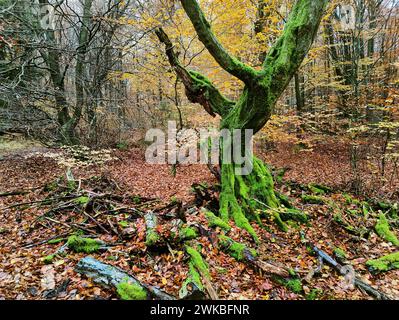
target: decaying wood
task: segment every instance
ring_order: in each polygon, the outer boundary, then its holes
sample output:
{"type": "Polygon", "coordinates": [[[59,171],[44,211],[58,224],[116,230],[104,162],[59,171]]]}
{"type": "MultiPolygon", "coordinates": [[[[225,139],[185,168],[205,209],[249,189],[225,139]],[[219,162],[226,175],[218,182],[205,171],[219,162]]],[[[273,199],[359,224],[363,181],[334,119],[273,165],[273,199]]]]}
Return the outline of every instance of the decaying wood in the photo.
{"type": "MultiPolygon", "coordinates": [[[[358,288],[379,300],[393,300],[393,298],[384,293],[383,293],[364,282],[359,276],[355,274],[354,280],[354,285],[358,287],[358,288]]],[[[315,253],[323,260],[337,270],[341,275],[346,276],[347,272],[345,267],[339,263],[325,252],[316,246],[312,244],[312,248],[315,253]]]]}
{"type": "Polygon", "coordinates": [[[119,284],[123,282],[126,282],[137,285],[144,289],[147,293],[148,297],[153,299],[160,300],[176,300],[176,298],[153,286],[148,285],[141,282],[133,276],[129,274],[121,269],[101,262],[89,256],[80,260],[77,265],[75,269],[78,273],[82,274],[92,279],[92,281],[106,288],[112,289],[116,289],[119,284]]]}
{"type": "Polygon", "coordinates": [[[158,219],[155,213],[150,211],[146,213],[144,217],[146,226],[146,245],[150,247],[153,246],[159,242],[160,235],[159,234],[157,230],[158,223],[158,219]]]}
{"type": "Polygon", "coordinates": [[[210,298],[213,300],[219,300],[219,297],[211,282],[205,274],[199,269],[198,270],[199,274],[201,275],[201,279],[204,286],[204,287],[208,293],[210,298]]]}

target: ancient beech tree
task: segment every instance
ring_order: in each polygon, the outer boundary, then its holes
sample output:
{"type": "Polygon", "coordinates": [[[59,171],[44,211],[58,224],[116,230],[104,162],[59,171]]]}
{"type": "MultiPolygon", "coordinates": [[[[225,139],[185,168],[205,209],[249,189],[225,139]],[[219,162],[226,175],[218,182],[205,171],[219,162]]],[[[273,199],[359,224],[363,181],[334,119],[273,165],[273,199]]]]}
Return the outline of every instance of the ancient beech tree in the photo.
{"type": "MultiPolygon", "coordinates": [[[[287,22],[283,33],[269,51],[261,69],[257,70],[247,65],[228,53],[213,33],[210,25],[196,0],[181,0],[181,4],[192,23],[200,40],[209,52],[223,69],[239,79],[245,84],[243,91],[238,101],[232,101],[228,99],[204,76],[196,72],[189,70],[182,66],[171,42],[166,34],[161,28],[156,31],[159,40],[164,43],[169,61],[174,70],[185,86],[187,96],[191,102],[201,104],[211,116],[219,115],[221,119],[221,128],[230,130],[241,129],[252,129],[255,134],[268,122],[276,103],[303,61],[311,46],[316,34],[328,0],[298,0],[294,6],[287,22]]],[[[257,242],[257,235],[249,223],[250,219],[259,221],[258,210],[259,205],[269,207],[275,214],[275,218],[281,221],[277,210],[272,210],[280,207],[280,202],[274,191],[273,179],[268,168],[260,159],[253,157],[253,171],[248,175],[237,175],[235,169],[238,164],[221,163],[221,176],[222,188],[220,196],[220,214],[223,219],[233,218],[237,226],[246,229],[257,242]]],[[[222,141],[222,148],[226,148],[226,141],[222,141]]]]}

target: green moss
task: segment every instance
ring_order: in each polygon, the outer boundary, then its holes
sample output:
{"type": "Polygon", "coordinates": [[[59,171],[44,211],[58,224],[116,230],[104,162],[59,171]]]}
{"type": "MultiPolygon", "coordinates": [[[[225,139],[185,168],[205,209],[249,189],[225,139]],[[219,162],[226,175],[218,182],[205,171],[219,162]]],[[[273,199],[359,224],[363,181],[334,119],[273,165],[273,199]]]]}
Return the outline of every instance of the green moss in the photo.
{"type": "Polygon", "coordinates": [[[256,250],[252,249],[253,248],[248,248],[243,244],[239,243],[228,237],[223,235],[219,235],[219,243],[223,251],[224,251],[239,261],[243,261],[245,259],[245,255],[244,254],[245,250],[248,250],[250,254],[254,257],[258,256],[256,250]]]}
{"type": "Polygon", "coordinates": [[[277,225],[280,229],[281,231],[286,232],[288,231],[288,227],[281,218],[280,213],[274,211],[272,212],[273,218],[273,220],[277,225]]]}
{"type": "Polygon", "coordinates": [[[290,290],[295,293],[298,294],[302,293],[303,290],[301,280],[297,278],[296,279],[292,279],[286,280],[284,285],[290,290]]]}
{"type": "Polygon", "coordinates": [[[345,199],[347,204],[350,204],[361,205],[361,201],[360,201],[357,199],[356,199],[345,193],[344,192],[343,196],[345,199]]]}
{"type": "Polygon", "coordinates": [[[77,186],[78,186],[76,181],[72,180],[68,180],[70,181],[67,181],[67,187],[70,192],[71,190],[71,192],[76,190],[77,186]]]}
{"type": "Polygon", "coordinates": [[[346,253],[342,248],[338,247],[337,247],[335,248],[334,248],[333,252],[337,257],[341,259],[345,259],[347,258],[347,254],[346,253]]]}
{"type": "Polygon", "coordinates": [[[272,208],[276,209],[281,206],[274,192],[274,187],[273,178],[268,167],[260,160],[255,157],[252,160],[253,169],[249,175],[236,175],[235,172],[236,167],[232,164],[222,164],[222,191],[220,195],[220,215],[223,220],[227,222],[229,218],[233,218],[237,226],[247,231],[253,238],[259,244],[259,239],[249,221],[256,221],[261,224],[258,212],[258,209],[272,208]]]}
{"type": "Polygon", "coordinates": [[[278,276],[273,276],[273,279],[278,283],[281,285],[285,286],[287,288],[291,291],[297,294],[301,294],[303,291],[301,280],[297,277],[295,272],[293,270],[290,272],[291,276],[290,278],[285,278],[278,276]]]}
{"type": "Polygon", "coordinates": [[[372,260],[367,261],[366,264],[372,272],[381,272],[388,271],[394,269],[399,269],[399,252],[397,252],[382,257],[378,259],[372,260]]]}
{"type": "Polygon", "coordinates": [[[187,286],[193,283],[199,290],[203,291],[203,285],[201,279],[201,274],[197,271],[201,271],[202,275],[210,279],[210,275],[207,264],[202,258],[201,254],[195,249],[187,245],[185,248],[190,257],[189,266],[189,271],[187,277],[182,286],[179,292],[179,296],[182,298],[186,296],[188,291],[187,286]]]}
{"type": "Polygon", "coordinates": [[[116,146],[117,149],[123,151],[125,151],[129,149],[129,146],[127,142],[122,141],[122,142],[117,143],[116,146]]]}
{"type": "Polygon", "coordinates": [[[201,277],[197,270],[192,262],[190,262],[189,265],[189,271],[186,279],[183,283],[181,289],[179,290],[179,294],[180,298],[182,298],[186,296],[188,291],[187,286],[193,284],[201,291],[203,290],[203,285],[201,281],[201,277]]]}
{"type": "Polygon", "coordinates": [[[152,230],[148,230],[146,234],[146,238],[145,245],[149,247],[154,246],[160,241],[160,237],[158,233],[156,231],[152,230]]]}
{"type": "Polygon", "coordinates": [[[181,229],[180,228],[179,235],[180,239],[183,240],[190,240],[194,239],[198,237],[198,234],[196,229],[191,227],[186,227],[181,229]]]}
{"type": "Polygon", "coordinates": [[[319,192],[319,194],[324,194],[331,193],[333,191],[332,188],[329,187],[324,185],[313,183],[312,182],[309,186],[312,188],[315,188],[316,193],[319,192]]]}
{"type": "Polygon", "coordinates": [[[353,215],[358,215],[359,213],[359,211],[355,209],[347,209],[348,214],[353,215]]]}
{"type": "Polygon", "coordinates": [[[78,252],[90,253],[97,252],[104,244],[103,242],[98,240],[80,237],[75,235],[73,235],[68,238],[67,244],[69,248],[75,252],[80,253],[78,252]]]}
{"type": "Polygon", "coordinates": [[[126,281],[119,283],[116,288],[117,288],[117,292],[118,294],[122,300],[147,300],[148,296],[146,291],[144,288],[137,284],[133,284],[126,281]]]}
{"type": "Polygon", "coordinates": [[[188,92],[188,98],[192,101],[197,102],[200,95],[206,98],[213,112],[221,114],[226,114],[231,108],[235,103],[232,101],[224,97],[220,92],[212,83],[207,77],[193,70],[188,70],[194,85],[193,84],[192,92],[188,92]]]}
{"type": "Polygon", "coordinates": [[[133,196],[132,199],[133,203],[136,204],[140,204],[142,202],[141,197],[136,195],[137,196],[133,196]]]}
{"type": "Polygon", "coordinates": [[[53,239],[48,241],[47,243],[50,244],[57,244],[62,242],[66,239],[64,238],[56,238],[58,239],[53,239]]]}
{"type": "Polygon", "coordinates": [[[90,198],[86,196],[83,196],[79,197],[74,200],[75,202],[76,203],[80,205],[86,205],[90,200],[90,198]]]}
{"type": "Polygon", "coordinates": [[[308,188],[313,194],[318,195],[325,195],[326,192],[323,189],[319,188],[313,184],[309,184],[308,187],[308,188]]]}
{"type": "Polygon", "coordinates": [[[296,221],[301,223],[305,223],[308,222],[308,215],[302,211],[295,209],[285,209],[287,210],[282,210],[280,213],[281,219],[284,221],[291,220],[296,221]]]}
{"type": "Polygon", "coordinates": [[[122,228],[126,228],[129,227],[129,222],[127,221],[120,221],[119,224],[122,228]]]}
{"type": "Polygon", "coordinates": [[[59,186],[58,181],[60,180],[55,180],[57,181],[54,181],[45,185],[44,190],[45,192],[49,192],[57,190],[59,186]]]}
{"type": "Polygon", "coordinates": [[[229,224],[222,219],[218,217],[213,213],[211,211],[205,210],[204,212],[206,217],[208,221],[208,225],[211,227],[219,227],[227,232],[231,230],[231,228],[229,224]]]}
{"type": "Polygon", "coordinates": [[[389,222],[388,221],[386,217],[383,213],[381,213],[378,220],[376,225],[375,226],[376,233],[383,239],[390,242],[396,246],[399,246],[399,241],[395,234],[390,230],[389,222]]]}
{"type": "Polygon", "coordinates": [[[324,204],[325,202],[325,201],[322,197],[313,195],[302,195],[301,198],[304,203],[311,204],[324,204]]]}
{"type": "Polygon", "coordinates": [[[55,257],[55,255],[53,254],[51,255],[49,255],[43,258],[43,262],[46,264],[51,264],[53,261],[55,257]]]}
{"type": "Polygon", "coordinates": [[[315,300],[322,294],[322,290],[318,289],[312,289],[306,296],[306,300],[315,300]]]}
{"type": "Polygon", "coordinates": [[[187,253],[190,255],[190,260],[194,267],[199,270],[201,271],[201,273],[208,277],[210,277],[210,276],[207,264],[206,263],[202,258],[201,254],[195,249],[189,246],[186,246],[185,248],[187,253]]]}
{"type": "Polygon", "coordinates": [[[279,192],[275,192],[276,196],[282,205],[284,205],[284,207],[291,209],[293,209],[293,207],[290,200],[288,196],[279,192]]]}

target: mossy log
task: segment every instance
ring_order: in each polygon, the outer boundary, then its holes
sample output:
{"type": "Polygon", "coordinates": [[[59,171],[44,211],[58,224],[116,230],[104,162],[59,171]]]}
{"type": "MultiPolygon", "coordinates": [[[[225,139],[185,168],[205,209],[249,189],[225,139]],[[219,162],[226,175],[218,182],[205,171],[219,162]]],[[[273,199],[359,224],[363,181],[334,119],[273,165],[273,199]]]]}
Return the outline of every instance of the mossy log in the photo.
{"type": "Polygon", "coordinates": [[[383,272],[395,269],[399,269],[399,252],[397,252],[382,257],[378,259],[366,261],[366,265],[369,267],[370,271],[377,273],[379,272],[383,272]]]}
{"type": "Polygon", "coordinates": [[[186,226],[179,229],[179,237],[178,237],[180,241],[186,241],[195,239],[195,238],[199,237],[199,235],[198,228],[197,228],[193,226],[186,226]]]}
{"type": "Polygon", "coordinates": [[[105,243],[99,240],[81,237],[76,235],[73,235],[68,238],[66,245],[68,246],[68,248],[75,252],[80,253],[87,253],[87,254],[96,252],[103,249],[107,249],[105,243]]]}
{"type": "Polygon", "coordinates": [[[302,195],[301,198],[304,203],[309,204],[319,204],[321,205],[325,203],[325,199],[319,196],[313,195],[302,195]]]}
{"type": "Polygon", "coordinates": [[[283,221],[287,221],[289,220],[296,221],[301,223],[305,223],[308,222],[309,218],[307,214],[306,213],[302,211],[297,209],[292,208],[290,209],[286,209],[279,211],[280,216],[283,221]]]}
{"type": "Polygon", "coordinates": [[[101,262],[89,256],[84,258],[79,261],[75,268],[75,271],[92,279],[93,282],[106,288],[116,290],[120,298],[124,300],[145,300],[149,299],[166,300],[176,300],[176,298],[166,293],[155,287],[144,284],[131,275],[119,268],[101,262]]]}
{"type": "Polygon", "coordinates": [[[394,233],[390,228],[390,226],[385,214],[381,213],[375,226],[376,233],[383,239],[391,243],[396,246],[399,246],[399,241],[395,234],[394,233]]]}
{"type": "Polygon", "coordinates": [[[320,184],[312,183],[308,185],[308,189],[314,194],[319,195],[324,195],[332,192],[332,190],[331,188],[320,184]]]}

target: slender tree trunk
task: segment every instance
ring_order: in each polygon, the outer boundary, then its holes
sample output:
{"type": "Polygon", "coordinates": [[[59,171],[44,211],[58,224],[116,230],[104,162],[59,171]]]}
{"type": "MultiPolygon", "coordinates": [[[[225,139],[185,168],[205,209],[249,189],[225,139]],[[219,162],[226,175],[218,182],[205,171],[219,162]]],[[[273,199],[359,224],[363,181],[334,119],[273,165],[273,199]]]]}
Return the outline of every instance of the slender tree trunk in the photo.
{"type": "Polygon", "coordinates": [[[88,47],[89,39],[89,29],[91,18],[91,11],[93,0],[84,0],[83,8],[82,23],[80,30],[78,44],[77,54],[77,58],[75,70],[75,85],[76,103],[74,113],[69,125],[71,128],[71,130],[74,130],[78,124],[82,115],[83,107],[85,103],[84,94],[84,83],[85,75],[86,55],[88,47]]]}
{"type": "MultiPolygon", "coordinates": [[[[54,30],[48,29],[45,33],[48,46],[48,50],[41,49],[39,50],[42,57],[49,69],[50,77],[54,91],[54,97],[56,105],[58,122],[61,141],[66,144],[72,144],[74,141],[74,134],[73,130],[70,126],[71,119],[69,111],[70,107],[66,99],[65,78],[66,70],[62,71],[60,59],[60,53],[57,49],[57,44],[55,32],[54,30]]],[[[44,5],[49,5],[49,0],[40,0],[40,3],[44,5]]]]}
{"type": "Polygon", "coordinates": [[[297,113],[299,114],[303,112],[305,107],[304,94],[303,88],[301,85],[301,78],[299,74],[299,72],[297,72],[294,77],[295,85],[295,91],[296,101],[297,113]]]}

